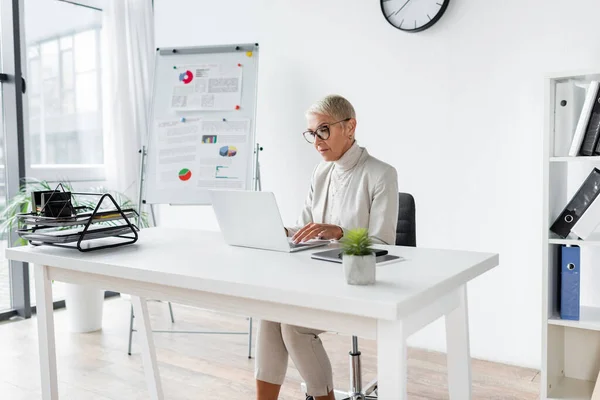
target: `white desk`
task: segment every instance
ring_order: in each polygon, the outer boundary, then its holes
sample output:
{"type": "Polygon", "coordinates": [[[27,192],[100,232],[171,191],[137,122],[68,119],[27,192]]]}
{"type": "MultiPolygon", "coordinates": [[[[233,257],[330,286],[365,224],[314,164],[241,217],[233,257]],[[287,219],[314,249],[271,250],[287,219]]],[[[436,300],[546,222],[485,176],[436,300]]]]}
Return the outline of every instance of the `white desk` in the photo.
{"type": "Polygon", "coordinates": [[[93,284],[101,288],[131,294],[136,315],[145,374],[152,399],[164,399],[145,298],[166,300],[213,310],[320,329],[377,340],[379,395],[380,400],[406,400],[407,370],[406,337],[445,314],[448,355],[449,387],[451,399],[466,400],[471,399],[471,377],[466,286],[467,282],[498,265],[497,254],[387,246],[379,246],[405,258],[402,262],[378,267],[376,286],[349,286],[345,282],[341,264],[312,260],[309,256],[314,249],[292,254],[226,246],[219,233],[152,228],[141,231],[137,244],[85,253],[74,250],[48,246],[11,248],[6,250],[6,258],[35,264],[35,282],[43,400],[58,399],[51,280],[66,282],[93,284]]]}

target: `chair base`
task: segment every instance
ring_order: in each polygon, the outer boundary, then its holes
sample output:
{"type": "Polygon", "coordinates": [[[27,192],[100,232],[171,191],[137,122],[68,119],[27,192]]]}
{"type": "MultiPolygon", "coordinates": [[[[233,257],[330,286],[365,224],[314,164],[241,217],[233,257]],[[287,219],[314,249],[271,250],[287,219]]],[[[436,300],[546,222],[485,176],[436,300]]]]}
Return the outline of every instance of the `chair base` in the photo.
{"type": "MultiPolygon", "coordinates": [[[[346,392],[334,390],[335,400],[378,400],[378,383],[377,379],[371,381],[363,390],[362,380],[361,353],[358,348],[358,338],[355,336],[352,337],[352,350],[349,354],[350,370],[350,390],[346,392]]],[[[307,388],[306,383],[302,382],[301,387],[302,392],[307,393],[307,388]]],[[[306,395],[306,400],[313,400],[315,399],[311,396],[306,395]]]]}
{"type": "Polygon", "coordinates": [[[334,391],[335,396],[336,400],[376,400],[379,398],[376,396],[362,394],[358,394],[350,395],[347,393],[339,391],[334,391]]]}
{"type": "MultiPolygon", "coordinates": [[[[347,392],[336,390],[334,390],[335,399],[338,400],[376,400],[378,399],[377,395],[369,394],[370,395],[363,394],[365,393],[351,395],[347,392]]],[[[307,388],[305,383],[301,383],[301,389],[303,393],[307,393],[307,388]]],[[[306,400],[314,400],[313,396],[306,396],[306,400]]]]}

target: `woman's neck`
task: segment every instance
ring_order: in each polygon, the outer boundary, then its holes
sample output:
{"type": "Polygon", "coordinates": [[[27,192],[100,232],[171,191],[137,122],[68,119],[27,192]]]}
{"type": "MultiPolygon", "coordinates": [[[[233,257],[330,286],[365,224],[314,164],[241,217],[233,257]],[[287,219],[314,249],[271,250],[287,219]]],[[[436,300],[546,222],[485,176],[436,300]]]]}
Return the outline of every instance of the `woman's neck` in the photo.
{"type": "Polygon", "coordinates": [[[343,154],[338,160],[334,161],[335,168],[341,172],[347,171],[353,168],[357,164],[361,154],[361,149],[354,140],[350,146],[343,154]]]}

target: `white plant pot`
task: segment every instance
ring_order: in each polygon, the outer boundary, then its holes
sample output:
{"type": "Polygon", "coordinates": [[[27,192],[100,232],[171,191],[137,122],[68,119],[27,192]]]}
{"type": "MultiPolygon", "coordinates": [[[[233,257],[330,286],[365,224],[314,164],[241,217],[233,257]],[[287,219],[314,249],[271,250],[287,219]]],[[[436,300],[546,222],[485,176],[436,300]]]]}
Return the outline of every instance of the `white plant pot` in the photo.
{"type": "Polygon", "coordinates": [[[65,283],[65,300],[69,331],[75,333],[81,333],[97,331],[102,328],[104,294],[104,290],[92,286],[76,284],[65,283]]]}
{"type": "Polygon", "coordinates": [[[356,256],[342,255],[343,266],[346,282],[351,285],[367,285],[374,284],[376,280],[376,258],[374,253],[366,256],[356,256]]]}

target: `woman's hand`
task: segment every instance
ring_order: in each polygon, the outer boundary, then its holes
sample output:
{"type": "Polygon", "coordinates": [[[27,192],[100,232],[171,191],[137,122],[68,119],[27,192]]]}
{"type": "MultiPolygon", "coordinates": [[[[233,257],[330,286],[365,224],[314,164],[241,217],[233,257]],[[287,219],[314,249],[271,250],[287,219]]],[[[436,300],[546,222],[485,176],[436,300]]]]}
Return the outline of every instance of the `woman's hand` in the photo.
{"type": "Polygon", "coordinates": [[[296,232],[292,239],[293,243],[299,243],[313,239],[317,238],[326,240],[339,239],[343,236],[343,230],[339,226],[335,225],[327,224],[310,223],[305,226],[296,232]]]}

